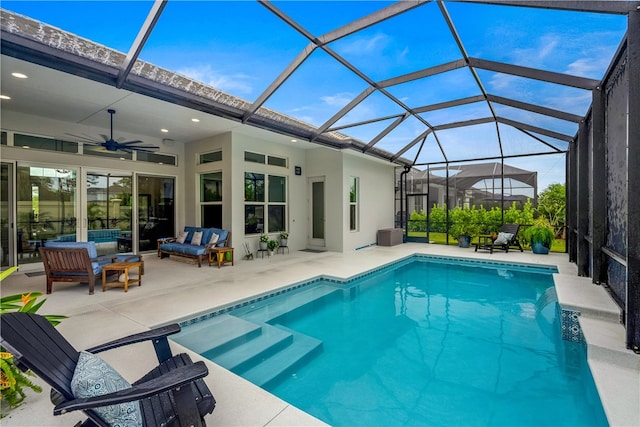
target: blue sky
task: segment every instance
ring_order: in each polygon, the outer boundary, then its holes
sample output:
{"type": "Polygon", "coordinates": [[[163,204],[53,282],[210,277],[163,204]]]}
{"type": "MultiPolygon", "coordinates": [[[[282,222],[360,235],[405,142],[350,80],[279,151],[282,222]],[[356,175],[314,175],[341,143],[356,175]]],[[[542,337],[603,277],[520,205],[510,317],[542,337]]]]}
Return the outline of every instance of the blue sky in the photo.
{"type": "MultiPolygon", "coordinates": [[[[252,1],[172,1],[168,4],[139,58],[196,79],[248,101],[254,101],[310,42],[262,6],[252,1]]],[[[447,2],[446,7],[469,56],[597,79],[601,79],[626,30],[626,17],[619,16],[447,2]]],[[[437,4],[432,2],[331,43],[329,47],[376,82],[462,58],[437,4]]],[[[128,51],[152,4],[148,1],[18,1],[2,1],[2,7],[31,17],[123,52],[128,51]]],[[[367,87],[367,83],[318,48],[264,105],[269,108],[318,126],[322,124],[367,87]]],[[[479,70],[478,74],[486,91],[491,94],[583,115],[590,104],[590,92],[498,73],[479,70]]],[[[377,1],[284,1],[273,3],[315,36],[320,36],[391,4],[377,1]]],[[[481,94],[468,69],[460,69],[425,79],[389,87],[389,93],[411,108],[481,94]]],[[[494,155],[498,152],[495,123],[442,132],[439,136],[450,160],[494,155]]],[[[375,92],[336,125],[342,125],[402,112],[402,107],[375,92]]],[[[481,102],[450,109],[423,113],[422,117],[433,125],[490,116],[487,103],[481,102]]],[[[577,125],[498,105],[495,114],[572,135],[577,131],[577,125]]],[[[551,161],[546,157],[508,161],[515,166],[540,170],[540,187],[564,180],[564,161],[551,161]]],[[[425,130],[424,124],[415,119],[405,122],[376,146],[395,153],[425,130]]],[[[546,147],[519,131],[500,124],[505,153],[527,152],[533,148],[548,152],[546,147]]],[[[342,132],[367,142],[391,122],[386,122],[346,129],[342,132]]],[[[418,162],[435,162],[443,159],[431,136],[418,162]]],[[[563,150],[567,143],[543,137],[563,150]]],[[[404,155],[411,160],[417,153],[417,146],[404,155]]]]}

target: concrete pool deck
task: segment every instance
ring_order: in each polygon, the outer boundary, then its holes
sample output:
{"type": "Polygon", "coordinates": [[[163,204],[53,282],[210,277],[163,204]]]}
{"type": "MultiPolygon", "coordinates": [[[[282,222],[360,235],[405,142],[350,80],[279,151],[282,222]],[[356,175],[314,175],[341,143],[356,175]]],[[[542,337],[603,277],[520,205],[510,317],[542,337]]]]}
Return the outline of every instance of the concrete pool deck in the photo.
{"type": "MultiPolygon", "coordinates": [[[[56,283],[40,314],[62,314],[70,316],[57,327],[77,349],[81,349],[153,327],[186,319],[258,295],[264,294],[324,274],[347,278],[416,253],[445,256],[557,266],[559,273],[554,275],[559,300],[562,307],[581,312],[580,323],[589,346],[588,360],[611,426],[640,426],[640,357],[625,348],[625,330],[618,321],[621,312],[603,288],[592,284],[590,279],[578,277],[576,265],[569,263],[567,254],[534,255],[530,252],[489,253],[450,246],[409,243],[392,247],[372,247],[346,253],[313,253],[298,251],[247,261],[237,258],[234,266],[226,265],[221,268],[193,265],[170,259],[159,259],[154,253],[144,254],[145,270],[142,287],[132,286],[127,293],[118,288],[109,288],[104,294],[97,285],[95,295],[90,296],[86,285],[56,283]]],[[[316,426],[324,423],[213,363],[205,360],[210,372],[206,380],[217,401],[216,410],[205,419],[209,425],[238,426],[316,426]]],[[[10,412],[1,422],[2,426],[68,426],[85,419],[79,412],[53,417],[46,385],[42,394],[27,391],[28,397],[22,406],[10,412]]],[[[142,343],[100,354],[129,380],[135,380],[155,364],[155,356],[151,345],[142,343]]],[[[19,293],[44,292],[45,276],[28,277],[25,272],[43,267],[26,265],[3,282],[0,289],[3,296],[19,293]]],[[[172,342],[174,351],[189,351],[172,342]]],[[[203,360],[200,356],[189,352],[194,360],[203,360]]]]}

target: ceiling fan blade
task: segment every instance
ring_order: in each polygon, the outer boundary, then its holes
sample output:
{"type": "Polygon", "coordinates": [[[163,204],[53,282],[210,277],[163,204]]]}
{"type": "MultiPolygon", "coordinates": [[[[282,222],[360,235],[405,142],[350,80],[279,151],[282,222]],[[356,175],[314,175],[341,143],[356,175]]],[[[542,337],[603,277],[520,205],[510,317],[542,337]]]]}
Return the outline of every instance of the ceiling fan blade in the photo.
{"type": "Polygon", "coordinates": [[[98,144],[102,142],[94,138],[87,136],[77,135],[69,133],[65,133],[65,134],[77,139],[82,140],[82,142],[90,142],[98,144]]]}
{"type": "Polygon", "coordinates": [[[152,153],[158,150],[161,147],[153,146],[140,146],[136,147],[129,147],[129,149],[146,152],[152,153]]]}
{"type": "Polygon", "coordinates": [[[104,140],[105,141],[109,141],[110,139],[107,135],[103,134],[100,134],[100,135],[104,140]]]}
{"type": "Polygon", "coordinates": [[[139,140],[135,140],[133,141],[129,141],[119,142],[120,145],[125,145],[136,144],[144,142],[145,141],[139,140]]]}

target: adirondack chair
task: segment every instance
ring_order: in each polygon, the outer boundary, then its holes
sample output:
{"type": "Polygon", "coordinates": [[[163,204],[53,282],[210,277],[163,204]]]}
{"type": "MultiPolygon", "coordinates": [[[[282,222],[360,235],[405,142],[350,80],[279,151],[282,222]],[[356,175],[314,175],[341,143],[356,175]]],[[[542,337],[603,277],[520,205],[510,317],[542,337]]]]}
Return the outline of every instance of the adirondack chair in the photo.
{"type": "Polygon", "coordinates": [[[503,224],[497,239],[492,243],[491,252],[495,249],[500,249],[504,250],[508,252],[510,248],[520,249],[523,253],[523,249],[518,239],[518,234],[520,226],[519,224],[503,224]],[[511,237],[506,238],[503,243],[500,239],[500,233],[507,233],[511,237]]]}
{"type": "Polygon", "coordinates": [[[193,363],[187,354],[172,355],[166,336],[180,331],[179,325],[175,324],[136,334],[94,347],[85,351],[92,354],[143,341],[152,341],[160,364],[128,388],[93,397],[76,398],[74,394],[77,390],[78,362],[86,354],[78,352],[43,316],[29,313],[16,312],[0,315],[0,345],[13,354],[17,366],[24,370],[29,369],[53,388],[51,395],[55,416],[80,409],[89,417],[82,426],[111,426],[95,408],[131,402],[139,402],[139,415],[144,426],[205,426],[204,416],[215,409],[215,399],[202,379],[209,374],[206,365],[201,361],[193,363]]]}

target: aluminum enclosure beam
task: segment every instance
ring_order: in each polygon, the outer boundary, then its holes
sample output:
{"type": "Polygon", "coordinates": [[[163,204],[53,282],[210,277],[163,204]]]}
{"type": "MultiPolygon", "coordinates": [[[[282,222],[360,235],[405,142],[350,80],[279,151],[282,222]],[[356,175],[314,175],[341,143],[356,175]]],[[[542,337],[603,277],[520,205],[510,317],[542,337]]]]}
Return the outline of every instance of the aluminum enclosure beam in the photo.
{"type": "Polygon", "coordinates": [[[455,2],[485,4],[537,8],[583,12],[614,14],[626,14],[635,9],[640,3],[633,1],[621,1],[617,0],[613,1],[593,0],[449,0],[455,2]]]}
{"type": "Polygon", "coordinates": [[[559,73],[503,63],[499,62],[474,58],[469,58],[469,65],[476,68],[533,79],[561,85],[574,87],[580,89],[591,90],[598,86],[599,82],[598,80],[580,77],[559,73]]]}
{"type": "Polygon", "coordinates": [[[116,82],[116,88],[120,89],[131,70],[140,53],[157,22],[165,7],[168,0],[155,0],[155,1],[147,17],[141,27],[139,32],[130,49],[124,61],[116,82]]]}

